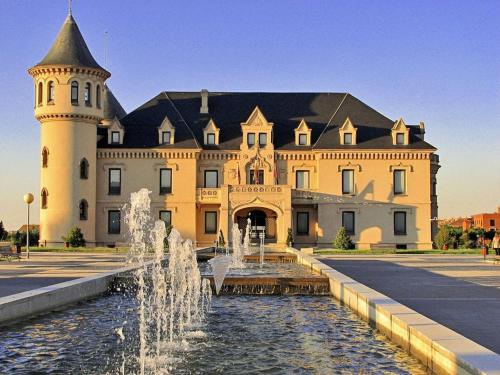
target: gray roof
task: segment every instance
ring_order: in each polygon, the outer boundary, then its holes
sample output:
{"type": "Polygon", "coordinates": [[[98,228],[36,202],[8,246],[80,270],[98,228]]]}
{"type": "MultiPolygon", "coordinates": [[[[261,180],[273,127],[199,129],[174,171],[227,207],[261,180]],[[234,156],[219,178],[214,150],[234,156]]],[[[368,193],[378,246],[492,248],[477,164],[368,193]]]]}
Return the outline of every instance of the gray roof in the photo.
{"type": "Polygon", "coordinates": [[[103,107],[104,119],[110,120],[116,117],[120,119],[126,116],[126,112],[111,91],[107,85],[104,85],[103,107]]]}
{"type": "Polygon", "coordinates": [[[247,120],[254,108],[258,106],[268,121],[274,123],[273,132],[273,143],[276,150],[348,149],[436,149],[419,138],[420,130],[418,126],[410,126],[410,145],[393,145],[391,134],[394,121],[381,114],[348,93],[260,93],[210,92],[208,102],[209,114],[200,114],[201,97],[199,92],[162,92],[120,120],[125,130],[124,145],[108,145],[104,140],[99,143],[98,147],[141,148],[161,147],[166,148],[196,148],[232,150],[239,150],[242,140],[241,123],[247,120]],[[340,145],[339,128],[348,116],[357,128],[357,145],[340,145]],[[159,146],[157,129],[161,124],[167,115],[175,129],[175,144],[159,146]],[[203,146],[203,129],[211,118],[220,129],[219,146],[203,146]],[[303,117],[311,129],[311,146],[296,146],[294,130],[303,117]]]}
{"type": "Polygon", "coordinates": [[[72,15],[68,15],[58,34],[56,39],[48,53],[36,66],[55,65],[66,65],[92,68],[102,70],[109,74],[109,73],[99,65],[93,57],[72,15]]]}

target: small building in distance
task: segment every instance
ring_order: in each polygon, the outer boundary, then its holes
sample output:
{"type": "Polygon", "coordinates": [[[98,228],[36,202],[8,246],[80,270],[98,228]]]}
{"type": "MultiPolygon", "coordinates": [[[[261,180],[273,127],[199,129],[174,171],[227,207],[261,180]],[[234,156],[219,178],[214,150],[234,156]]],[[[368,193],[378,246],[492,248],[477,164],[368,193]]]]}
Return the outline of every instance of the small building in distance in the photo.
{"type": "Polygon", "coordinates": [[[471,223],[473,227],[482,228],[486,231],[490,231],[488,230],[494,229],[498,231],[500,230],[500,207],[498,207],[497,212],[491,213],[483,213],[472,215],[471,223]]]}

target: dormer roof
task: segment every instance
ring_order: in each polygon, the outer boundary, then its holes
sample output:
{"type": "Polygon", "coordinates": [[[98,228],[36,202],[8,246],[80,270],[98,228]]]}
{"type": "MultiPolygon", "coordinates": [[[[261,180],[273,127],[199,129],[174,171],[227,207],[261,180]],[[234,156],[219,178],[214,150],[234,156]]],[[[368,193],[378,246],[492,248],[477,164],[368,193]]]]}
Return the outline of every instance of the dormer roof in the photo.
{"type": "Polygon", "coordinates": [[[70,13],[65,20],[57,36],[55,41],[47,54],[36,66],[41,66],[58,65],[83,67],[97,69],[101,70],[110,76],[110,73],[108,72],[98,64],[92,55],[80,31],[76,22],[70,13]]]}

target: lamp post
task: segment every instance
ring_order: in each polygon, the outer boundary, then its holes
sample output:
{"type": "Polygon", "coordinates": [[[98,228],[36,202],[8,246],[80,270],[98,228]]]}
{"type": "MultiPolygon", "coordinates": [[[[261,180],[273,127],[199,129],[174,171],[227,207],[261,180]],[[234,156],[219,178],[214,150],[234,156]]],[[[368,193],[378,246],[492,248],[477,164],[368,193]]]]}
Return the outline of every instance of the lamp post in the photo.
{"type": "Polygon", "coordinates": [[[25,203],[27,204],[27,238],[26,242],[27,252],[27,257],[29,260],[29,228],[29,215],[30,209],[29,211],[30,205],[34,200],[34,196],[30,193],[26,193],[23,198],[25,203]]]}

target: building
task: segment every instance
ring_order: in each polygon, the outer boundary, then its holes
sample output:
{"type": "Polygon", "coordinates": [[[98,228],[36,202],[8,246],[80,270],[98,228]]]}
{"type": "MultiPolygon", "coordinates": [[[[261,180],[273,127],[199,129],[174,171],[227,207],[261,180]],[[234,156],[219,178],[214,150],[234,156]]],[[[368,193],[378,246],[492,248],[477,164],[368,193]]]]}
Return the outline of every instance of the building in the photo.
{"type": "Polygon", "coordinates": [[[485,231],[494,230],[500,231],[500,207],[498,207],[497,212],[491,213],[483,213],[472,215],[472,227],[479,228],[483,228],[485,231]]]}
{"type": "Polygon", "coordinates": [[[151,190],[152,214],[177,228],[184,237],[195,239],[199,245],[213,244],[220,230],[228,240],[233,222],[244,228],[248,217],[252,224],[252,236],[264,230],[267,242],[281,244],[286,242],[288,228],[293,228],[295,246],[330,246],[339,228],[344,225],[359,248],[386,247],[430,248],[437,221],[436,175],[440,165],[436,149],[424,140],[425,124],[407,125],[401,118],[394,122],[347,93],[250,93],[228,92],[162,92],[129,114],[124,111],[105,83],[111,74],[96,62],[89,50],[71,13],[65,21],[51,49],[42,61],[28,70],[35,83],[35,116],[41,125],[41,227],[40,240],[43,245],[61,245],[63,237],[74,224],[82,229],[88,244],[112,244],[126,240],[122,208],[128,201],[131,193],[145,187],[151,190]]]}

